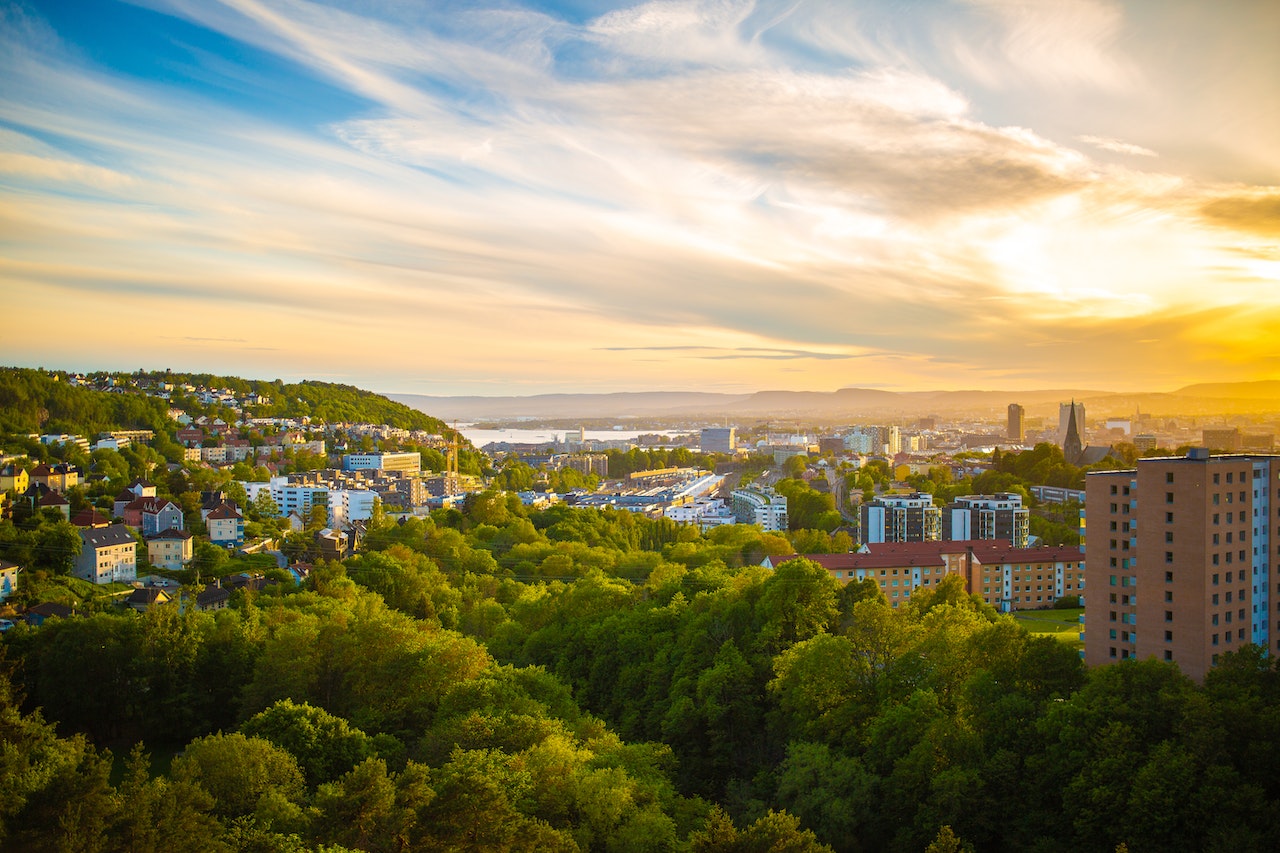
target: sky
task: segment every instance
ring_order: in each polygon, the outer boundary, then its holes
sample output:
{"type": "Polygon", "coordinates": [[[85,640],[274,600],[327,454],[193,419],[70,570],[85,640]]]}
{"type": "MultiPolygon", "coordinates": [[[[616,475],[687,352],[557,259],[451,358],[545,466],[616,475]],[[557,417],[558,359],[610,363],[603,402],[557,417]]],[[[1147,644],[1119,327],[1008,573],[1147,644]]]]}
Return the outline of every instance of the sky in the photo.
{"type": "Polygon", "coordinates": [[[165,369],[342,382],[378,391],[447,395],[638,391],[1028,389],[1171,390],[1196,382],[1280,379],[1280,2],[1037,0],[717,0],[466,2],[447,0],[67,0],[0,5],[0,364],[87,370],[165,369]]]}

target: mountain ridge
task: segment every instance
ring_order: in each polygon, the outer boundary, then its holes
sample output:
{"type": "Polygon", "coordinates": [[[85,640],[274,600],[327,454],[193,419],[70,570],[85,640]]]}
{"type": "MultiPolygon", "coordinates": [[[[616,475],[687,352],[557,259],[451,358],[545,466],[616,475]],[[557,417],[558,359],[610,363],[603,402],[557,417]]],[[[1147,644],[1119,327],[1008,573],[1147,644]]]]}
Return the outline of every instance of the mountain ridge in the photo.
{"type": "Polygon", "coordinates": [[[958,390],[898,391],[852,386],[830,391],[765,390],[746,394],[711,392],[659,392],[563,393],[520,396],[447,396],[383,393],[388,398],[447,420],[475,420],[533,418],[736,417],[785,416],[820,418],[853,417],[915,417],[966,414],[988,417],[1002,413],[1011,402],[1023,405],[1030,417],[1056,417],[1057,404],[1072,401],[1083,403],[1091,417],[1125,416],[1140,412],[1160,416],[1280,412],[1280,380],[1261,380],[1249,382],[1194,384],[1170,391],[1108,391],[1084,388],[1063,388],[1016,391],[969,389],[958,390]]]}

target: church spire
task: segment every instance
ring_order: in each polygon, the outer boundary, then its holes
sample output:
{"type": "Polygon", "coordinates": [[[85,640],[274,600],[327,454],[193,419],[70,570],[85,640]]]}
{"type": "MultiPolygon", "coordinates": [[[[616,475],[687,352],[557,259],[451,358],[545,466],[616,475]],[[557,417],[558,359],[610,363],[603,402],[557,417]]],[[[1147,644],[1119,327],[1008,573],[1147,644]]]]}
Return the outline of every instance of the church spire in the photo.
{"type": "Polygon", "coordinates": [[[1078,465],[1083,455],[1083,445],[1076,417],[1076,407],[1073,398],[1071,405],[1063,447],[1064,458],[1067,463],[1074,466],[1078,465]]]}

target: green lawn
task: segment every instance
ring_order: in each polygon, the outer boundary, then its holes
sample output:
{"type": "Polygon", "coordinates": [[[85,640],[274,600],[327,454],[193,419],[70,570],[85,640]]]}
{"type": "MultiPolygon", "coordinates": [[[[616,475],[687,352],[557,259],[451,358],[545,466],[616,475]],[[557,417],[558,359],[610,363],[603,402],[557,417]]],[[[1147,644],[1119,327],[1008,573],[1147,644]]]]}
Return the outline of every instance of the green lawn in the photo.
{"type": "Polygon", "coordinates": [[[1052,635],[1061,641],[1073,644],[1078,647],[1081,645],[1078,636],[1081,628],[1079,617],[1083,612],[1082,607],[1073,609],[1024,611],[1015,612],[1012,616],[1032,634],[1052,635]]]}

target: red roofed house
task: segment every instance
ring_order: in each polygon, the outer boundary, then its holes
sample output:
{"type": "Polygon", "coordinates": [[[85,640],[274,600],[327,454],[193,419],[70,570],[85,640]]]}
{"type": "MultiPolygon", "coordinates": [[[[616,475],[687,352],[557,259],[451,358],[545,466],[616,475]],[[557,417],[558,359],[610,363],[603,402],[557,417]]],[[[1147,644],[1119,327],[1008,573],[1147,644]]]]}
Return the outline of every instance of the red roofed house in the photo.
{"type": "Polygon", "coordinates": [[[208,529],[210,540],[215,544],[227,547],[237,547],[243,544],[244,538],[244,523],[243,518],[232,502],[220,505],[208,513],[205,519],[208,529]]]}
{"type": "Polygon", "coordinates": [[[110,526],[111,520],[91,506],[85,508],[70,518],[71,523],[80,528],[100,528],[110,526]]]}
{"type": "MultiPolygon", "coordinates": [[[[1084,554],[1078,547],[1014,548],[1011,543],[990,540],[871,543],[854,553],[802,555],[822,566],[841,584],[867,579],[875,581],[893,607],[904,601],[918,588],[935,586],[945,575],[958,574],[964,578],[968,592],[977,595],[1001,612],[1051,607],[1056,599],[1068,595],[1084,595],[1084,554]]],[[[767,557],[763,565],[772,568],[798,555],[767,557]]]]}

